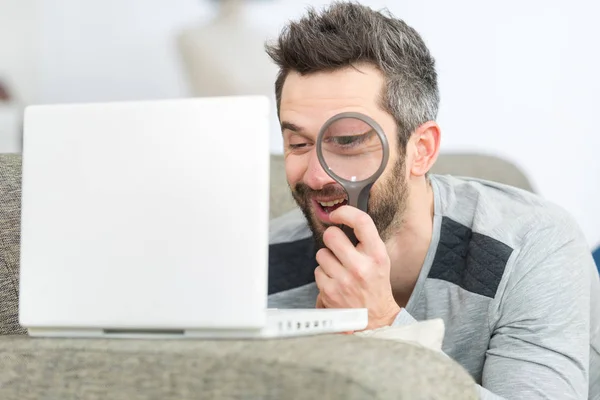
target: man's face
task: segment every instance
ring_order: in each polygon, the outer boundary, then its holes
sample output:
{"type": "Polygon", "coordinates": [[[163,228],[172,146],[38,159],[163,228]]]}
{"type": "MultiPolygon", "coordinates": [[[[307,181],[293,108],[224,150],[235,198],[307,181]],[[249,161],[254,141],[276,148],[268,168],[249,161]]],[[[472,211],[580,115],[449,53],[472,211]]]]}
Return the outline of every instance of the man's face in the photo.
{"type": "Polygon", "coordinates": [[[397,128],[394,118],[381,108],[380,98],[384,83],[383,77],[377,69],[369,65],[362,65],[358,67],[303,76],[292,71],[286,79],[281,96],[280,113],[283,135],[286,176],[294,198],[306,217],[317,242],[317,248],[323,247],[322,236],[326,228],[332,224],[327,215],[348,200],[344,189],[325,172],[319,163],[316,152],[316,139],[323,124],[331,117],[339,113],[351,111],[366,114],[379,123],[386,135],[390,149],[390,156],[386,169],[371,190],[368,210],[384,242],[399,225],[406,207],[408,195],[408,188],[404,157],[398,150],[397,128]]]}

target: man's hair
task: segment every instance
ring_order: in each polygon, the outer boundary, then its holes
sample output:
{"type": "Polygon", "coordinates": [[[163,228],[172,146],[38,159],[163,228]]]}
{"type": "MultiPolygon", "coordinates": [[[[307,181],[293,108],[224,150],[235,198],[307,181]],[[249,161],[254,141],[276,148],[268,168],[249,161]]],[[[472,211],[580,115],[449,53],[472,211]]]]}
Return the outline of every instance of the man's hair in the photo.
{"type": "Polygon", "coordinates": [[[419,34],[402,20],[395,18],[387,11],[377,12],[368,7],[352,2],[335,2],[319,13],[310,7],[304,17],[286,26],[277,40],[272,44],[266,44],[266,52],[279,67],[279,71],[275,84],[275,90],[278,113],[280,107],[282,90],[286,77],[291,70],[303,75],[325,71],[332,71],[362,63],[370,63],[381,71],[385,79],[385,85],[381,98],[381,106],[395,118],[398,128],[399,145],[404,150],[412,132],[420,125],[437,117],[439,98],[435,61],[419,34]]]}

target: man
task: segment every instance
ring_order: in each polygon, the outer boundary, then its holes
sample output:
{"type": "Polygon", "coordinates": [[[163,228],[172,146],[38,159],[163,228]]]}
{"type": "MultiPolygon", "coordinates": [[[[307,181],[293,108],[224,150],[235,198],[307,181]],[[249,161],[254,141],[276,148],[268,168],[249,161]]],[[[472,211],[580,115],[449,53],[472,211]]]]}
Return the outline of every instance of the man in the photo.
{"type": "Polygon", "coordinates": [[[270,307],[366,307],[369,311],[369,329],[440,317],[446,322],[446,333],[443,350],[472,374],[484,399],[583,399],[600,397],[600,361],[599,352],[600,285],[588,245],[573,219],[559,208],[528,192],[496,183],[427,174],[438,156],[441,132],[436,120],[439,98],[434,60],[417,32],[402,21],[356,4],[335,3],[321,13],[310,10],[304,18],[290,23],[267,52],[281,70],[274,85],[284,142],[286,178],[302,214],[292,212],[273,222],[271,229],[270,307]],[[331,116],[348,111],[360,112],[373,118],[384,129],[391,148],[388,166],[372,189],[367,212],[345,205],[345,191],[322,170],[314,145],[320,128],[331,116]],[[351,227],[359,241],[355,248],[340,228],[341,224],[351,227]]]}

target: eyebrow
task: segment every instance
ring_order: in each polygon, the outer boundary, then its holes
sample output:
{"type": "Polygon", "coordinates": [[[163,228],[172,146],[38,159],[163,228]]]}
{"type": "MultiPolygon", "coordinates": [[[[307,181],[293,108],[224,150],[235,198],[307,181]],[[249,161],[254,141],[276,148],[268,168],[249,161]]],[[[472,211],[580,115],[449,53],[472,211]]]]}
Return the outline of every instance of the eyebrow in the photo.
{"type": "Polygon", "coordinates": [[[293,123],[286,121],[282,121],[281,124],[282,135],[284,135],[285,131],[285,130],[289,130],[291,133],[292,131],[295,136],[299,136],[311,141],[314,140],[314,139],[310,133],[309,133],[303,128],[293,123]]]}
{"type": "Polygon", "coordinates": [[[304,130],[302,128],[290,122],[284,121],[282,121],[281,124],[281,129],[282,131],[287,130],[298,133],[300,133],[304,130]]]}

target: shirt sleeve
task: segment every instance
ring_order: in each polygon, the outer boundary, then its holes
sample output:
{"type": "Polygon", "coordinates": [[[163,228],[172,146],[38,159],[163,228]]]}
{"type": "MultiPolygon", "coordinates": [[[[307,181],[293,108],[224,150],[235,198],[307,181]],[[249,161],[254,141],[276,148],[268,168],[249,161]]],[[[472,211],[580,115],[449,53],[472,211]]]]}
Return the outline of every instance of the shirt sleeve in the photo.
{"type": "Polygon", "coordinates": [[[592,265],[591,251],[583,237],[567,225],[551,228],[537,233],[515,257],[509,277],[503,291],[498,293],[490,309],[491,321],[490,325],[491,337],[482,376],[482,386],[494,393],[507,398],[540,399],[588,399],[588,385],[590,341],[590,288],[592,265]]]}
{"type": "MultiPolygon", "coordinates": [[[[566,224],[537,232],[514,258],[505,284],[490,306],[490,326],[491,337],[484,364],[481,385],[476,385],[481,400],[506,399],[588,399],[588,386],[590,339],[590,290],[591,274],[594,270],[591,253],[583,236],[570,225],[566,224]]],[[[416,320],[403,308],[392,325],[410,324],[416,320]]]]}

